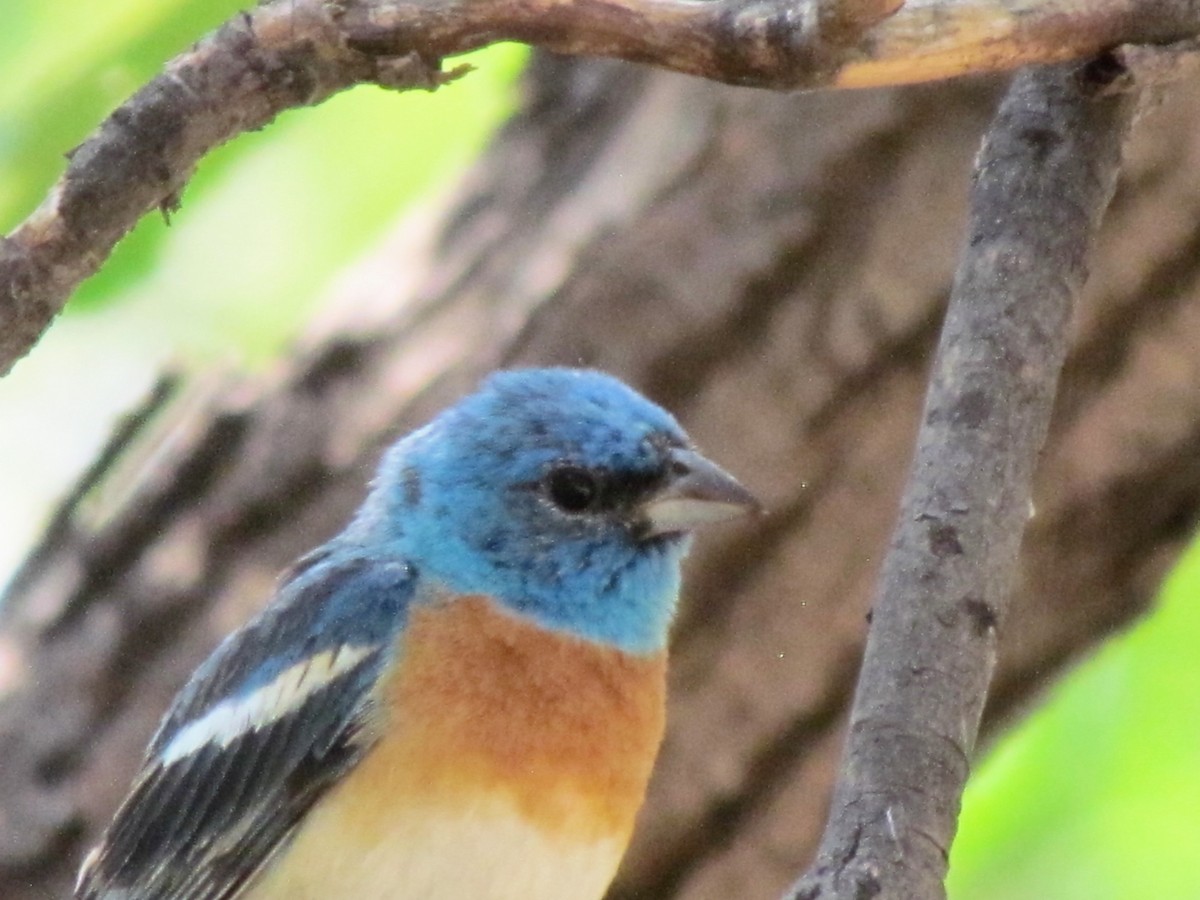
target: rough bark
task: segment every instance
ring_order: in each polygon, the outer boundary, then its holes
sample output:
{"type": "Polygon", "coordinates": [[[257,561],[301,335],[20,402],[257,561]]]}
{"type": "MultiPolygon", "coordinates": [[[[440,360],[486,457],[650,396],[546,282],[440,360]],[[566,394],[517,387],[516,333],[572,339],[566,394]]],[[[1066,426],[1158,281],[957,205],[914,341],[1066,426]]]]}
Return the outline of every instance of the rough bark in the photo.
{"type": "Polygon", "coordinates": [[[816,862],[790,895],[795,900],[912,900],[943,897],[950,849],[997,653],[997,635],[1008,615],[1021,540],[1030,507],[1035,466],[1047,433],[1077,299],[1086,280],[1095,233],[1114,192],[1124,144],[1136,106],[1135,94],[1111,91],[1117,70],[1107,58],[1102,63],[1030,69],[1018,74],[989,129],[975,164],[965,239],[938,344],[917,438],[915,456],[879,581],[832,807],[816,862]]]}
{"type": "MultiPolygon", "coordinates": [[[[411,226],[346,285],[288,362],[266,379],[205,383],[145,419],[140,438],[65,509],[11,591],[0,626],[0,896],[17,900],[63,896],[80,855],[120,798],[161,708],[211,646],[263,601],[279,568],[336,529],[359,499],[379,448],[500,363],[593,363],[623,376],[678,412],[703,447],[766,498],[770,516],[706,538],[689,567],[686,604],[674,645],[669,733],[639,833],[613,897],[721,898],[778,895],[811,858],[824,819],[875,577],[909,461],[930,353],[962,236],[969,165],[998,94],[990,83],[837,95],[779,96],[620,66],[541,60],[521,112],[483,157],[443,219],[411,226]]],[[[1196,199],[1198,93],[1181,94],[1143,124],[1100,244],[1041,467],[1015,605],[1000,634],[1000,660],[984,728],[993,731],[1033,699],[1058,669],[1143,610],[1192,528],[1200,502],[1200,374],[1196,199]]]]}

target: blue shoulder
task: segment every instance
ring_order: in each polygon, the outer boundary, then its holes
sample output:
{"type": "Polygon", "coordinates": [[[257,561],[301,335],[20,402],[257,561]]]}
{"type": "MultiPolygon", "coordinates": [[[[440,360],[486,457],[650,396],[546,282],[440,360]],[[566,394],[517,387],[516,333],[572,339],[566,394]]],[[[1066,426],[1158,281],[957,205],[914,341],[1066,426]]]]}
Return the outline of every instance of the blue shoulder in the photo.
{"type": "Polygon", "coordinates": [[[404,562],[381,560],[352,547],[332,543],[303,559],[284,577],[273,601],[253,620],[226,640],[192,677],[167,714],[127,799],[82,869],[76,896],[82,900],[205,900],[239,895],[322,795],[360,761],[375,739],[369,728],[377,698],[373,687],[394,656],[397,632],[404,626],[417,575],[404,562]]]}
{"type": "MultiPolygon", "coordinates": [[[[416,585],[416,571],[403,561],[373,559],[367,553],[327,544],[304,557],[283,575],[275,597],[254,619],[228,637],[196,671],[175,700],[146,752],[148,760],[158,753],[182,727],[204,715],[219,704],[245,696],[275,680],[281,673],[327,652],[335,654],[349,648],[369,652],[376,664],[365,668],[377,670],[381,657],[390,656],[397,634],[404,625],[416,585]]],[[[374,671],[363,671],[363,676],[374,676],[374,671]]]]}

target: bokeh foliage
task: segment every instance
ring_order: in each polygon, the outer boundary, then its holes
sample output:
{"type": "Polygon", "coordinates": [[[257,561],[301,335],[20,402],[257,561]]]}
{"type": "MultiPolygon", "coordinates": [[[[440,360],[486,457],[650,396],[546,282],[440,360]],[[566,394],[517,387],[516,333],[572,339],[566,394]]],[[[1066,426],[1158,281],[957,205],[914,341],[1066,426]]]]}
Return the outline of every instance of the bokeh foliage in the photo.
{"type": "Polygon", "coordinates": [[[969,784],[951,864],[951,897],[967,900],[1017,900],[1022,897],[1052,900],[1189,900],[1200,897],[1200,873],[1192,860],[1200,835],[1200,659],[1195,649],[1200,628],[1200,545],[1192,545],[1164,585],[1157,610],[1127,634],[1111,642],[1049,692],[1048,702],[996,747],[969,784]]]}
{"type": "MultiPolygon", "coordinates": [[[[397,94],[368,86],[349,91],[315,109],[287,114],[264,132],[246,135],[206,157],[183,196],[185,210],[173,230],[157,215],[146,217],[98,274],[80,287],[68,310],[80,313],[129,296],[169,257],[168,295],[163,326],[188,319],[178,338],[186,343],[214,337],[252,355],[273,352],[306,310],[316,290],[352,253],[361,252],[406,203],[469,157],[512,103],[511,81],[525,53],[510,45],[468,58],[483,70],[433,95],[397,94]]],[[[63,168],[63,154],[84,139],[106,113],[157,72],[163,62],[244,6],[243,0],[107,0],[82,15],[72,6],[31,0],[6,0],[5,29],[0,30],[0,231],[7,231],[29,212],[63,168]]]]}
{"type": "MultiPolygon", "coordinates": [[[[164,363],[264,366],[286,345],[336,275],[377,241],[411,204],[450,179],[469,161],[516,102],[516,76],[526,55],[523,47],[501,46],[465,58],[478,71],[431,94],[393,92],[366,86],[345,92],[316,108],[290,112],[261,132],[241,136],[204,159],[182,197],[183,206],[169,227],[159,214],[148,215],[121,243],[100,272],[81,287],[47,337],[0,385],[0,578],[1,585],[44,519],[53,499],[92,456],[119,412],[135,403],[164,363]]],[[[7,232],[32,210],[64,168],[64,154],[87,136],[108,112],[157,72],[163,63],[243,7],[245,0],[107,0],[86,8],[40,0],[4,0],[0,37],[0,233],[7,232]]]]}
{"type": "MultiPolygon", "coordinates": [[[[203,161],[170,228],[157,216],[147,217],[98,275],[82,288],[48,338],[0,387],[0,584],[70,478],[88,461],[118,411],[133,402],[165,359],[263,365],[282,349],[336,273],[371,246],[409,204],[461,169],[514,102],[514,77],[525,54],[518,48],[502,47],[473,58],[480,71],[430,96],[357,88],[315,109],[292,112],[261,133],[243,136],[203,161]]],[[[1199,835],[1200,657],[1191,647],[1200,631],[1200,551],[1193,550],[1171,578],[1155,616],[1108,646],[1048,693],[1047,704],[993,748],[969,787],[951,871],[951,896],[957,900],[1106,900],[1200,898],[1200,874],[1189,860],[1199,835]]],[[[85,7],[37,0],[5,0],[0,43],[0,231],[7,231],[31,210],[63,167],[63,155],[166,60],[244,5],[240,0],[108,0],[85,7]]]]}

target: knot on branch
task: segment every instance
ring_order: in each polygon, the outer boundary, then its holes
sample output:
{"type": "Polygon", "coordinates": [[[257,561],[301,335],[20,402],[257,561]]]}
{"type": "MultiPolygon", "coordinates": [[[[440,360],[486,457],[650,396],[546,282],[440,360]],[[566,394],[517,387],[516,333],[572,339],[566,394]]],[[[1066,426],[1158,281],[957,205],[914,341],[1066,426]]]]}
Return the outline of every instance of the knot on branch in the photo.
{"type": "Polygon", "coordinates": [[[769,0],[749,0],[744,4],[731,6],[717,17],[713,30],[713,46],[718,68],[722,71],[724,80],[749,86],[778,85],[781,72],[795,73],[794,83],[798,86],[816,71],[826,71],[831,82],[836,70],[833,54],[821,53],[822,42],[813,38],[820,33],[817,24],[818,11],[813,3],[805,3],[781,8],[769,0]]]}
{"type": "Polygon", "coordinates": [[[851,47],[860,42],[867,30],[894,14],[904,6],[905,0],[825,0],[819,4],[819,15],[822,38],[831,45],[840,48],[851,47]]]}
{"type": "Polygon", "coordinates": [[[462,64],[448,71],[442,71],[442,59],[426,56],[416,51],[411,51],[401,56],[383,56],[374,60],[375,73],[374,82],[382,87],[399,90],[418,89],[432,91],[470,72],[473,67],[468,64],[462,64]]]}
{"type": "Polygon", "coordinates": [[[1138,116],[1160,105],[1167,87],[1185,78],[1194,78],[1200,68],[1200,38],[1191,38],[1164,45],[1126,43],[1101,54],[1081,67],[1078,78],[1095,94],[1101,96],[1138,92],[1138,116]]]}

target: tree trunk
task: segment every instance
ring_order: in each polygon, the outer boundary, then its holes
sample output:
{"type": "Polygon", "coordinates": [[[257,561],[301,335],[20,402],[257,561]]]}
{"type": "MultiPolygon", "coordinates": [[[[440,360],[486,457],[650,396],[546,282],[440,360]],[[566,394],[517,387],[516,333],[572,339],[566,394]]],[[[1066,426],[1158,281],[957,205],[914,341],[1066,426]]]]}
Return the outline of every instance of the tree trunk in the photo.
{"type": "MultiPolygon", "coordinates": [[[[587,364],[613,371],[678,413],[700,445],[767,501],[767,518],[707,535],[688,566],[685,605],[674,643],[669,730],[637,838],[612,895],[622,898],[775,897],[801,871],[819,835],[866,623],[867,602],[909,460],[926,368],[959,247],[970,162],[999,93],[994,81],[889,91],[788,96],[726,87],[623,65],[569,62],[542,55],[529,75],[524,103],[440,214],[411,223],[348,279],[291,358],[267,379],[213,378],[147,406],[64,508],[12,587],[0,619],[0,896],[13,900],[65,897],[79,859],[123,795],[164,705],[215,643],[266,600],[276,571],[339,528],[358,501],[380,448],[499,365],[587,364]]],[[[1194,179],[1200,92],[1181,92],[1142,123],[1098,250],[1041,473],[1016,605],[1002,636],[1002,655],[987,718],[991,732],[1034,698],[1056,671],[1143,610],[1191,531],[1200,503],[1200,315],[1194,179]]]]}

